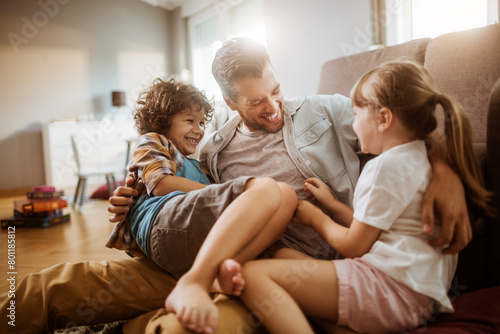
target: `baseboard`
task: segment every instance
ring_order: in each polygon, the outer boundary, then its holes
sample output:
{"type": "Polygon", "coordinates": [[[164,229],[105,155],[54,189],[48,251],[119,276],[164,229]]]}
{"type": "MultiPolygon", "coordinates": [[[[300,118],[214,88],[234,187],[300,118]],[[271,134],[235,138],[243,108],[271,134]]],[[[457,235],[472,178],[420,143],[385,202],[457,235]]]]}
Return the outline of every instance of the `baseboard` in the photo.
{"type": "Polygon", "coordinates": [[[24,188],[6,189],[0,189],[0,197],[4,197],[17,196],[26,195],[26,192],[28,192],[32,190],[32,187],[22,187],[24,188]]]}

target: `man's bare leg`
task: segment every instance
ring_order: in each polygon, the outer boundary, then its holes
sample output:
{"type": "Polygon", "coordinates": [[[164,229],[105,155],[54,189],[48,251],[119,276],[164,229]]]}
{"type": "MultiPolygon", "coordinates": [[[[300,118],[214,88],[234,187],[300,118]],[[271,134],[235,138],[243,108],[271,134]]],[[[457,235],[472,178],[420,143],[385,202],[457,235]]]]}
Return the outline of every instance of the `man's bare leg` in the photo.
{"type": "Polygon", "coordinates": [[[238,277],[240,270],[234,270],[233,264],[223,261],[234,258],[238,262],[242,264],[254,258],[280,237],[291,220],[297,204],[296,194],[290,186],[267,178],[250,180],[247,184],[246,189],[238,198],[231,203],[216,222],[199,251],[192,267],[179,281],[165,303],[167,311],[176,313],[179,320],[185,327],[196,332],[213,333],[217,327],[218,319],[217,309],[209,296],[209,292],[216,277],[219,276],[219,285],[225,289],[235,290],[235,285],[241,284],[238,277]],[[229,274],[220,275],[221,263],[223,268],[229,264],[229,274]]]}

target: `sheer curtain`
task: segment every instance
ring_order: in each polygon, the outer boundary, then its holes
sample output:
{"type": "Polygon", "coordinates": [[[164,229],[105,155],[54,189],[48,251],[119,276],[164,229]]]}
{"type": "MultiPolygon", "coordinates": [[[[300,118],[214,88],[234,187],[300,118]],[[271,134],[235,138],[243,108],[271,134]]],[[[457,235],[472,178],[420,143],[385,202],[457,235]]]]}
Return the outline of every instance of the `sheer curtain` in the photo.
{"type": "Polygon", "coordinates": [[[216,102],[222,101],[222,95],[218,86],[211,73],[211,66],[215,53],[220,47],[224,41],[237,36],[243,36],[255,39],[264,45],[266,44],[266,34],[262,0],[248,0],[242,1],[219,2],[192,16],[188,20],[188,26],[190,39],[191,63],[193,82],[198,88],[204,90],[208,97],[215,97],[216,102]]]}

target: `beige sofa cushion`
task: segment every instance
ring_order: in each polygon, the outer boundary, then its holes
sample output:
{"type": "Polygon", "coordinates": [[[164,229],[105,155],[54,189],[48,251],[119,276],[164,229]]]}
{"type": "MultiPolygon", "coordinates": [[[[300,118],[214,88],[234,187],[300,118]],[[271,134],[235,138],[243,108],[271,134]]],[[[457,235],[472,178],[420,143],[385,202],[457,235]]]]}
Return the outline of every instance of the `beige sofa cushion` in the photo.
{"type": "Polygon", "coordinates": [[[492,88],[500,76],[500,24],[495,24],[487,27],[452,33],[439,36],[429,42],[427,48],[424,65],[429,71],[437,88],[443,93],[449,94],[462,103],[469,114],[472,123],[475,143],[486,143],[486,121],[488,105],[492,88]]]}
{"type": "Polygon", "coordinates": [[[369,70],[384,62],[396,60],[412,60],[423,65],[427,45],[431,39],[423,38],[398,45],[384,48],[340,58],[335,59],[327,62],[322,65],[320,81],[318,91],[319,94],[341,94],[348,97],[351,89],[360,77],[369,70]]]}

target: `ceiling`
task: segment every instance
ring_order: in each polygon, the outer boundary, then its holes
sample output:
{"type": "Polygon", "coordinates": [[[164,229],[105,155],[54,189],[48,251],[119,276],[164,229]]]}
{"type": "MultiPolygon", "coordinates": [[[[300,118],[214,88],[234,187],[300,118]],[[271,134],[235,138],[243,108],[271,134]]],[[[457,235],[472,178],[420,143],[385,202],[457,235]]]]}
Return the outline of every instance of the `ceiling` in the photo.
{"type": "Polygon", "coordinates": [[[140,0],[156,7],[160,7],[167,10],[173,10],[189,1],[190,0],[140,0]]]}

